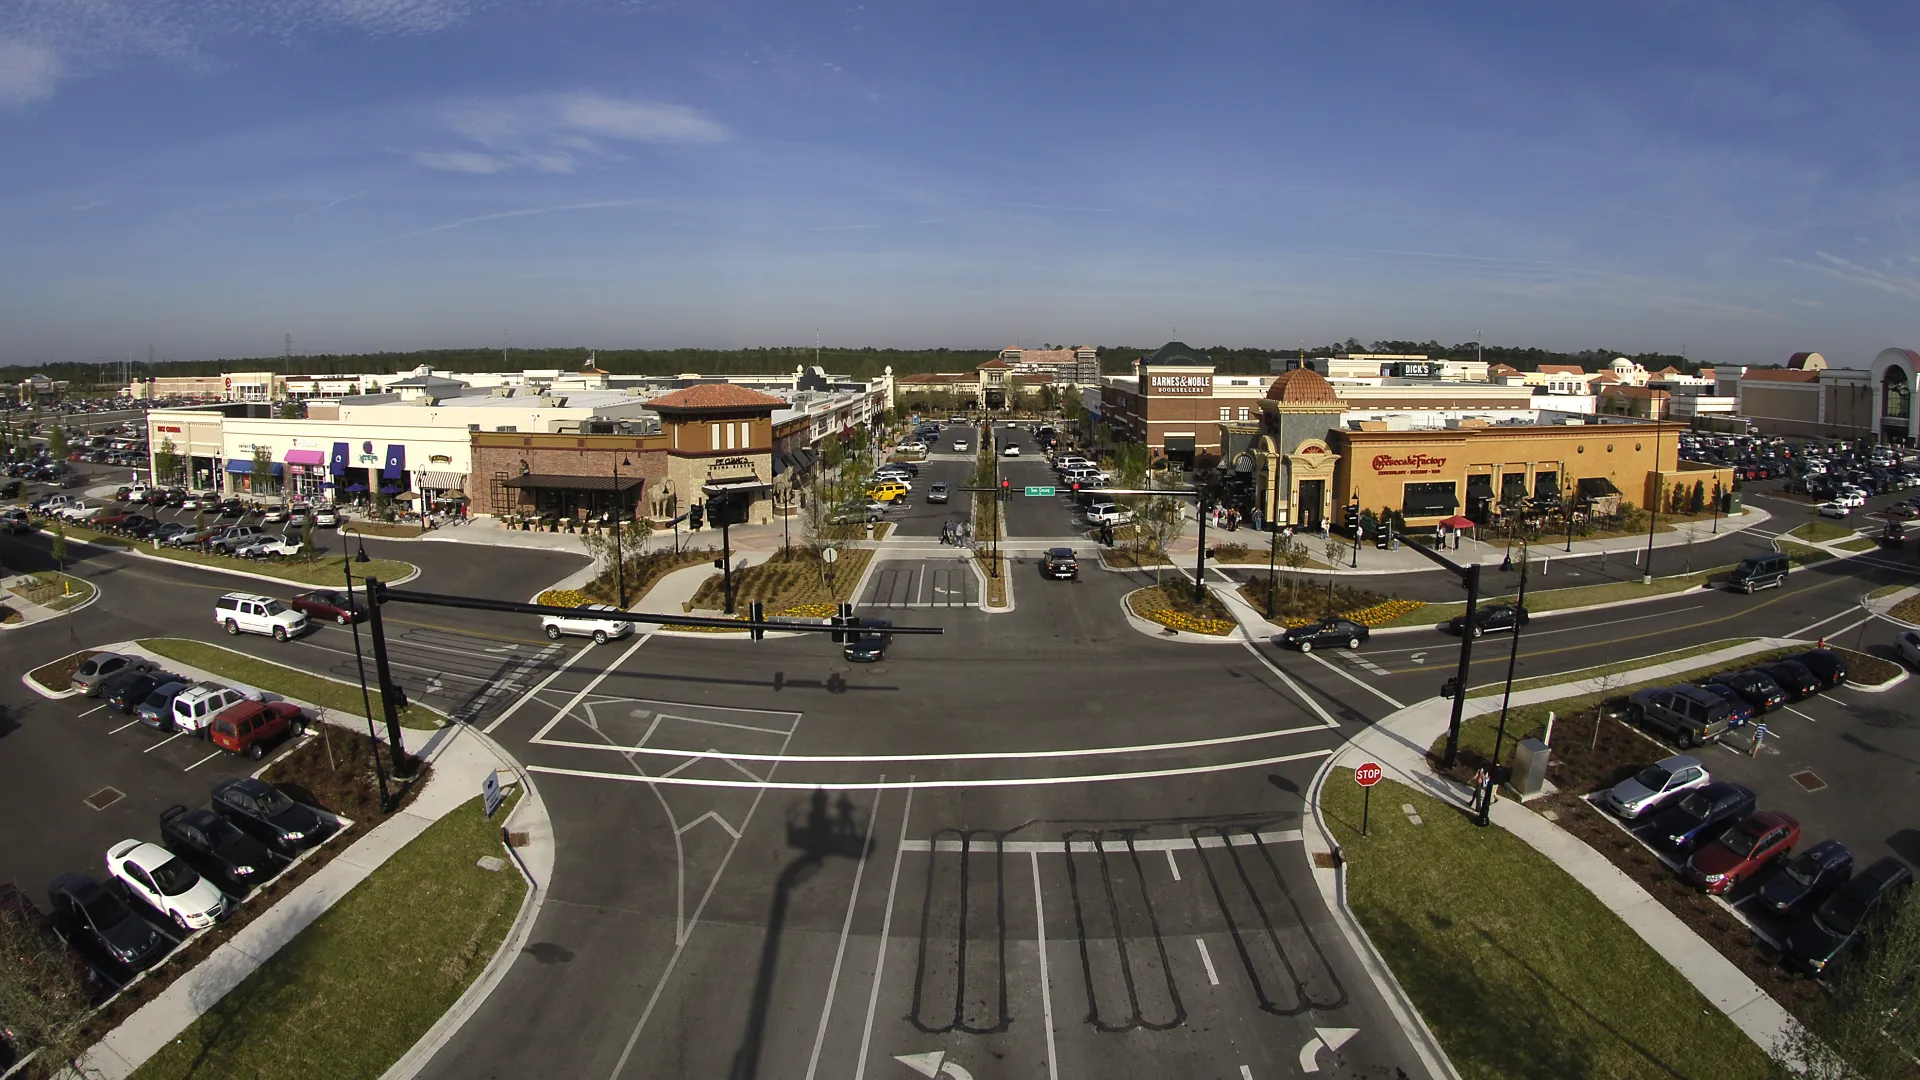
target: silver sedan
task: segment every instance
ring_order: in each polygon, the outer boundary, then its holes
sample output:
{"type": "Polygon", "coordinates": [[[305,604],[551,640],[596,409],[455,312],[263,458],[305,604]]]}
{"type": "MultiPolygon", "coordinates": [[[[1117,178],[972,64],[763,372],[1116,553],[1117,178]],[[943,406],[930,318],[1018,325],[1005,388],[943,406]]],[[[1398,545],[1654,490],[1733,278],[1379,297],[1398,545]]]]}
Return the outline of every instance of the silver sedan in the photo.
{"type": "Polygon", "coordinates": [[[1631,820],[1642,816],[1679,792],[1702,786],[1711,781],[1708,771],[1698,759],[1688,755],[1674,755],[1646,767],[1633,777],[1621,782],[1608,791],[1604,798],[1605,805],[1620,817],[1631,820]]]}

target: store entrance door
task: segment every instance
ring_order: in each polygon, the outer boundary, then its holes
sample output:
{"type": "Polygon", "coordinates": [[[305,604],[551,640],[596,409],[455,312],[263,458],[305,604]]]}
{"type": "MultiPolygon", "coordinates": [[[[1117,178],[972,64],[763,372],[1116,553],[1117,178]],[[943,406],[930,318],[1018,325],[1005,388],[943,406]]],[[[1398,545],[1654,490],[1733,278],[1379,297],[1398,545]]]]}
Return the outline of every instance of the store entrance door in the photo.
{"type": "Polygon", "coordinates": [[[1300,528],[1307,531],[1317,531],[1321,526],[1323,516],[1324,488],[1325,481],[1320,480],[1302,480],[1298,487],[1298,497],[1296,502],[1298,523],[1300,528]]]}

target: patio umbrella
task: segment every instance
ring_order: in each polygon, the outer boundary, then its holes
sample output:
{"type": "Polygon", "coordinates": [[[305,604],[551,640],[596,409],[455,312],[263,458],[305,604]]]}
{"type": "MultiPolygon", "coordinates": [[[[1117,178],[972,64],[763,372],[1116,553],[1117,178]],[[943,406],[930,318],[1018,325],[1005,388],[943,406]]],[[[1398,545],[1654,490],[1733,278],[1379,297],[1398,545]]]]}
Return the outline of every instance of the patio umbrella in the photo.
{"type": "Polygon", "coordinates": [[[384,485],[379,489],[382,494],[391,495],[396,495],[402,493],[406,489],[392,485],[384,485]]]}
{"type": "Polygon", "coordinates": [[[368,491],[367,485],[356,483],[347,486],[345,490],[350,493],[364,493],[368,491]]]}
{"type": "Polygon", "coordinates": [[[383,487],[381,492],[393,495],[395,501],[399,501],[408,502],[413,501],[418,497],[414,494],[400,489],[383,487]]]}
{"type": "Polygon", "coordinates": [[[1461,529],[1472,528],[1477,524],[1468,517],[1458,515],[1441,520],[1440,524],[1450,529],[1461,529]]]}

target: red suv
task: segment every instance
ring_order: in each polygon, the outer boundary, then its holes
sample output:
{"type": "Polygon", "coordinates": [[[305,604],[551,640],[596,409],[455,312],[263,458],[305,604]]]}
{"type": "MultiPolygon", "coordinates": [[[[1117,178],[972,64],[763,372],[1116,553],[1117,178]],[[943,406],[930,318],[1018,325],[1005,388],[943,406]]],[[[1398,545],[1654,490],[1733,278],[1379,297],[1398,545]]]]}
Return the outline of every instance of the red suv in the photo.
{"type": "Polygon", "coordinates": [[[299,707],[287,701],[264,702],[244,701],[226,709],[216,716],[210,728],[210,739],[215,746],[233,753],[244,753],[256,761],[262,758],[268,745],[304,731],[306,717],[299,707]]]}
{"type": "Polygon", "coordinates": [[[1685,875],[1688,880],[1714,894],[1730,892],[1742,879],[1752,877],[1774,860],[1788,855],[1800,837],[1801,827],[1793,817],[1777,812],[1758,811],[1729,826],[1711,843],[1694,853],[1686,864],[1685,875]]]}

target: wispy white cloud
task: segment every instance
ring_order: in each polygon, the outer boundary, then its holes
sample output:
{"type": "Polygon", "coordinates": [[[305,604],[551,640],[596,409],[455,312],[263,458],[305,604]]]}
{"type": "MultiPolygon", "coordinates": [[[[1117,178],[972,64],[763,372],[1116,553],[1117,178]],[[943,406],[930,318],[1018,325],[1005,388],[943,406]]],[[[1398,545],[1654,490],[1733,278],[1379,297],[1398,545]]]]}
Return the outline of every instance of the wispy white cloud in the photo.
{"type": "Polygon", "coordinates": [[[1862,265],[1825,251],[1817,251],[1817,261],[1788,258],[1777,259],[1782,264],[1827,275],[1875,290],[1909,299],[1920,300],[1920,278],[1903,274],[1886,272],[1862,265]]]}
{"type": "Polygon", "coordinates": [[[620,199],[518,209],[469,217],[393,236],[376,242],[381,245],[462,228],[471,225],[494,221],[557,213],[578,212],[657,204],[662,200],[652,199],[620,199]]]}
{"type": "Polygon", "coordinates": [[[60,58],[52,49],[25,41],[0,39],[0,108],[24,105],[51,98],[64,71],[64,66],[60,58]]]}
{"type": "Polygon", "coordinates": [[[75,206],[71,209],[77,213],[91,211],[103,207],[107,205],[107,201],[103,199],[96,199],[75,206]]]}
{"type": "Polygon", "coordinates": [[[460,151],[432,150],[411,155],[424,167],[471,172],[493,172],[522,167],[552,173],[570,173],[591,162],[608,160],[617,156],[610,144],[712,143],[730,138],[729,130],[699,110],[685,105],[643,100],[626,100],[585,92],[491,100],[464,100],[447,103],[434,110],[433,121],[450,133],[473,144],[460,151]]]}
{"type": "Polygon", "coordinates": [[[310,208],[296,215],[293,220],[300,220],[313,214],[327,210],[369,193],[365,190],[361,190],[332,200],[323,204],[310,208]]]}

